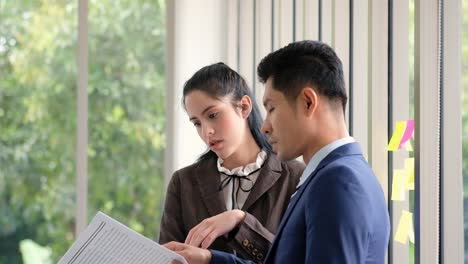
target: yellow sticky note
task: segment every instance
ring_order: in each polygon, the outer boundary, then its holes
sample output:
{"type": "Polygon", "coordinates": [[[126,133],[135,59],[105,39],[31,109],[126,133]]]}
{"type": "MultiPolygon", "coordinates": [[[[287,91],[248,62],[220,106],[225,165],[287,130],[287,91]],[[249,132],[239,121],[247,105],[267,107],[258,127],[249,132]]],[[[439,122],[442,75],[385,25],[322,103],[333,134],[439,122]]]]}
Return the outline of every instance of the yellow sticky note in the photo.
{"type": "Polygon", "coordinates": [[[414,180],[415,182],[414,173],[414,158],[407,158],[405,161],[405,174],[407,175],[407,179],[405,188],[408,190],[414,190],[414,180]]]}
{"type": "Polygon", "coordinates": [[[414,242],[414,230],[413,226],[412,213],[411,213],[407,211],[402,211],[402,213],[398,227],[394,237],[394,240],[399,242],[403,244],[407,243],[408,238],[414,242]]]}
{"type": "Polygon", "coordinates": [[[407,178],[404,170],[394,170],[393,174],[392,185],[392,189],[391,200],[402,201],[405,199],[405,185],[406,187],[407,178]]]}
{"type": "Polygon", "coordinates": [[[397,121],[396,124],[395,129],[392,136],[387,148],[388,151],[395,151],[399,149],[400,142],[401,140],[406,127],[406,122],[402,121],[397,121]]]}

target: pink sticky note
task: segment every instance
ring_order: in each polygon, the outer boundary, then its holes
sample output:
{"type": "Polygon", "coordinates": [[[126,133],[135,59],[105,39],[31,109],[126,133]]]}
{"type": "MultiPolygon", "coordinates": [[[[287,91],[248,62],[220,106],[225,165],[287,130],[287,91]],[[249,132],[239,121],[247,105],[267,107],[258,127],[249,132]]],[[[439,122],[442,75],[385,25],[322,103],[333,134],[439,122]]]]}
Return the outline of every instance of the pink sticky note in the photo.
{"type": "Polygon", "coordinates": [[[406,127],[403,135],[401,139],[400,144],[398,149],[401,149],[409,139],[413,136],[414,130],[414,120],[407,120],[406,123],[406,127]]]}

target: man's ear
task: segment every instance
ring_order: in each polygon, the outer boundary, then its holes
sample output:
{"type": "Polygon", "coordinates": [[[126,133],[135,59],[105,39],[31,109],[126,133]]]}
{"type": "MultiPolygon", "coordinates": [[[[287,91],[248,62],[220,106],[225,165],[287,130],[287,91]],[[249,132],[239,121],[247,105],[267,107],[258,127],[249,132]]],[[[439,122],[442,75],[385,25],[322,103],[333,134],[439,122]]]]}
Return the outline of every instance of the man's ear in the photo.
{"type": "Polygon", "coordinates": [[[250,114],[252,110],[252,102],[250,97],[246,95],[245,95],[241,98],[240,103],[242,117],[246,119],[250,114]]]}
{"type": "Polygon", "coordinates": [[[313,88],[309,87],[305,87],[301,92],[300,97],[301,97],[300,106],[304,111],[306,114],[308,116],[315,112],[318,106],[319,101],[318,99],[318,95],[313,88]]]}

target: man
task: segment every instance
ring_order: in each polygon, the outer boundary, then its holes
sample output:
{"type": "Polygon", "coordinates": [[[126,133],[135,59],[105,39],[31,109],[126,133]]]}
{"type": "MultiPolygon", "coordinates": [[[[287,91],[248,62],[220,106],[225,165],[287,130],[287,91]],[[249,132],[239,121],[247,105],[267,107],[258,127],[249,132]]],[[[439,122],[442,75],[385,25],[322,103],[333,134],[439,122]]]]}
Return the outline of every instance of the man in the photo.
{"type": "MultiPolygon", "coordinates": [[[[347,99],[341,62],[333,50],[325,44],[314,41],[303,41],[291,44],[266,56],[258,66],[258,75],[265,84],[264,103],[267,113],[262,130],[267,134],[275,152],[281,160],[289,160],[302,156],[307,166],[279,226],[275,239],[269,252],[265,259],[265,263],[385,263],[385,257],[389,239],[390,223],[383,192],[374,174],[363,156],[359,146],[348,134],[345,122],[345,110],[347,99]]],[[[185,257],[189,263],[249,263],[232,255],[218,251],[202,249],[179,243],[172,242],[164,245],[185,257]]]]}

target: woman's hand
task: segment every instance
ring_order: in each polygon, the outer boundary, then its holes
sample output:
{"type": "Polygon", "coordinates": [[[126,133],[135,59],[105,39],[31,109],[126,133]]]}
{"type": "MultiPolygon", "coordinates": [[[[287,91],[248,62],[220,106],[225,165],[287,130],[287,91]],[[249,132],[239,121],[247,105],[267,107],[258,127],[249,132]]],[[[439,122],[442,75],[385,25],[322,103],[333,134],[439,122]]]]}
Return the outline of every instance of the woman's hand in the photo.
{"type": "Polygon", "coordinates": [[[206,249],[213,243],[215,239],[231,231],[242,222],[245,218],[245,212],[236,209],[228,211],[204,220],[198,225],[191,229],[184,243],[194,246],[199,247],[206,249]]]}

